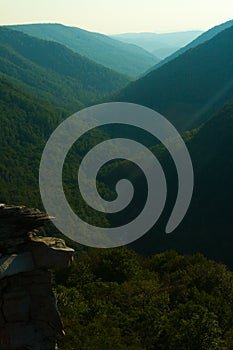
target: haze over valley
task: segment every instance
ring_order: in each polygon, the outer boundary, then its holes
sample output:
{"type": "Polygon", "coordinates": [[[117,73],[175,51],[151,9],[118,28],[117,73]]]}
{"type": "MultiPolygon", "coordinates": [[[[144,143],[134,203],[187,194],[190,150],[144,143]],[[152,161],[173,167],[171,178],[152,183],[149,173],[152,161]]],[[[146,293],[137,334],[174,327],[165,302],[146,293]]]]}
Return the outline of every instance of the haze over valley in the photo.
{"type": "MultiPolygon", "coordinates": [[[[54,14],[42,3],[50,14],[51,21],[44,15],[44,20],[31,10],[27,1],[23,0],[22,5],[28,7],[28,13],[20,13],[19,20],[14,22],[9,10],[0,27],[0,209],[0,271],[2,258],[19,254],[7,248],[11,242],[1,240],[6,219],[2,219],[3,203],[45,210],[40,191],[39,176],[41,158],[47,142],[54,131],[73,114],[92,106],[110,103],[128,103],[149,108],[165,117],[180,134],[190,155],[194,174],[194,186],[192,200],[184,218],[172,233],[166,234],[165,229],[182,186],[173,156],[159,139],[139,127],[116,123],[98,127],[83,134],[72,146],[67,155],[62,170],[63,191],[72,211],[85,222],[99,228],[122,227],[137,218],[144,209],[148,197],[149,183],[144,172],[135,162],[120,157],[100,166],[96,180],[97,193],[106,201],[114,201],[121,192],[116,185],[122,179],[129,179],[134,189],[131,202],[122,210],[112,213],[97,210],[86,202],[79,189],[78,174],[80,165],[90,150],[105,141],[116,138],[133,140],[143,145],[157,158],[164,173],[167,186],[167,196],[165,206],[158,221],[140,238],[124,247],[105,249],[87,247],[60,232],[52,223],[34,235],[43,239],[45,235],[62,238],[74,251],[73,265],[64,270],[52,272],[52,287],[58,302],[66,334],[57,336],[58,348],[62,350],[82,349],[147,350],[231,350],[233,346],[233,258],[232,254],[233,240],[232,219],[233,177],[233,21],[223,12],[224,6],[212,10],[212,20],[207,18],[205,5],[196,26],[192,21],[197,9],[193,3],[193,17],[186,5],[169,8],[168,12],[158,1],[158,14],[167,18],[167,24],[156,17],[154,21],[148,7],[141,7],[135,1],[135,12],[126,5],[119,14],[116,5],[101,1],[98,9],[93,3],[93,11],[86,11],[87,3],[80,4],[80,13],[76,11],[77,20],[65,16],[64,8],[58,4],[54,14]],[[186,14],[179,23],[176,17],[181,10],[186,14]],[[116,31],[116,15],[120,27],[116,31]],[[79,19],[84,12],[88,14],[85,18],[79,19]],[[98,21],[102,12],[102,21],[98,21]]],[[[16,322],[14,314],[7,315],[3,293],[6,279],[0,275],[0,349],[4,342],[7,326],[16,322]]],[[[85,183],[91,192],[93,182],[86,176],[85,183]]],[[[174,153],[182,153],[178,141],[174,153]]],[[[155,215],[156,205],[150,209],[150,216],[155,215]]],[[[150,161],[145,159],[147,166],[152,168],[150,161]]],[[[146,116],[142,115],[140,121],[145,122],[146,116]]],[[[169,133],[168,141],[175,142],[169,133]]],[[[4,349],[17,350],[17,346],[4,349]]],[[[28,315],[34,314],[29,307],[28,315]]],[[[129,234],[126,228],[122,234],[129,234]]]]}

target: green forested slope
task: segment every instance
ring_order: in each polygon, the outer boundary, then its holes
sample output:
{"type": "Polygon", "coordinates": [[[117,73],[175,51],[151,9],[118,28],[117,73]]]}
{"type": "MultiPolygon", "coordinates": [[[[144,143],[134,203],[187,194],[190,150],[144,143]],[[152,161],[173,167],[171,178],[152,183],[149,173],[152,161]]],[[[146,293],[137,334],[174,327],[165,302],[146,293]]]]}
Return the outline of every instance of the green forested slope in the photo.
{"type": "Polygon", "coordinates": [[[160,60],[147,51],[135,45],[123,43],[102,34],[87,31],[79,28],[66,26],[59,24],[45,24],[32,24],[8,26],[11,28],[42,39],[54,41],[64,45],[76,52],[96,62],[121,73],[134,77],[139,76],[159,61],[160,60]]]}
{"type": "MultiPolygon", "coordinates": [[[[9,80],[0,76],[0,150],[1,154],[0,169],[0,202],[37,207],[43,209],[40,197],[39,188],[39,165],[43,150],[48,139],[54,129],[61,123],[64,118],[68,116],[67,112],[57,109],[45,102],[36,98],[20,89],[9,80]]],[[[87,220],[91,217],[92,221],[104,225],[108,225],[104,215],[98,214],[93,210],[89,209],[77,191],[76,183],[77,171],[82,155],[89,147],[103,139],[104,134],[94,130],[90,135],[84,137],[70,153],[67,160],[64,172],[64,183],[66,194],[73,206],[74,210],[80,211],[83,218],[87,220]]]]}
{"type": "MultiPolygon", "coordinates": [[[[93,249],[77,254],[73,265],[68,270],[53,274],[54,287],[67,336],[59,339],[59,349],[64,350],[82,349],[121,350],[231,350],[233,346],[233,274],[223,265],[206,259],[200,253],[193,256],[180,256],[172,250],[145,258],[126,248],[113,249],[93,249]]],[[[160,94],[164,101],[171,102],[170,109],[177,105],[171,104],[180,97],[183,105],[196,110],[200,104],[204,109],[207,103],[205,118],[192,119],[199,127],[195,130],[186,133],[185,137],[193,162],[195,177],[194,197],[189,210],[182,224],[171,235],[165,235],[164,230],[176,195],[177,177],[172,160],[159,144],[151,148],[161,161],[168,183],[168,201],[161,219],[151,231],[131,246],[146,255],[172,248],[184,253],[202,252],[233,267],[232,250],[233,142],[232,41],[232,29],[183,56],[181,62],[177,59],[173,70],[167,65],[168,70],[163,72],[165,94],[160,94]],[[218,107],[226,98],[230,100],[216,112],[218,107]],[[169,84],[173,80],[180,84],[173,85],[169,84]],[[218,53],[221,48],[221,60],[218,53]]],[[[19,34],[5,30],[1,32],[0,91],[0,201],[42,208],[39,192],[38,177],[40,158],[47,139],[59,123],[68,116],[70,111],[92,101],[98,89],[97,97],[103,96],[108,88],[100,85],[99,73],[87,79],[89,64],[84,72],[82,86],[73,72],[78,56],[66,55],[60,45],[41,41],[19,34]],[[48,53],[48,57],[43,57],[42,52],[48,53]],[[61,54],[59,60],[53,59],[61,54]]],[[[67,158],[63,176],[66,195],[73,208],[83,219],[99,226],[115,225],[134,216],[143,207],[145,180],[140,172],[127,163],[119,161],[106,167],[100,174],[97,185],[101,195],[110,198],[116,181],[121,176],[127,177],[127,171],[139,189],[134,199],[131,213],[112,218],[95,212],[85,205],[77,190],[77,168],[86,150],[108,137],[102,129],[85,136],[73,147],[67,158]]],[[[145,101],[144,87],[138,91],[137,99],[145,101]]],[[[111,79],[104,68],[102,72],[104,79],[111,79]]],[[[153,82],[151,96],[156,92],[153,78],[153,82]]],[[[46,234],[53,232],[50,226],[46,234]]],[[[151,146],[151,140],[144,138],[151,146]]],[[[193,118],[192,112],[187,118],[193,118]]]]}
{"type": "MultiPolygon", "coordinates": [[[[172,169],[172,163],[167,162],[168,157],[164,156],[164,152],[159,150],[161,161],[167,171],[168,184],[174,189],[168,201],[168,205],[161,220],[155,228],[143,238],[134,243],[134,247],[147,254],[156,252],[169,248],[174,248],[184,252],[190,252],[201,251],[213,258],[224,261],[233,266],[231,247],[232,240],[231,233],[231,199],[233,194],[232,181],[232,138],[232,116],[233,104],[231,99],[228,104],[214,116],[209,112],[205,119],[211,118],[201,128],[192,134],[192,139],[188,144],[193,162],[195,175],[195,184],[193,201],[186,217],[183,222],[174,233],[168,236],[164,234],[164,227],[173,204],[176,186],[176,174],[172,169]]],[[[42,207],[39,199],[38,178],[39,161],[45,144],[49,136],[61,120],[69,115],[64,109],[54,109],[51,105],[36,98],[20,89],[6,78],[1,78],[1,97],[0,101],[1,133],[1,196],[3,201],[42,207]]],[[[197,100],[202,98],[203,85],[211,86],[212,97],[220,93],[219,88],[220,84],[224,91],[224,100],[232,89],[226,89],[230,86],[233,66],[230,54],[233,50],[231,41],[232,29],[228,29],[215,38],[190,52],[183,55],[183,60],[179,63],[180,58],[176,60],[176,65],[185,67],[184,63],[196,62],[196,66],[191,65],[193,75],[185,80],[184,77],[179,81],[185,83],[189,78],[190,90],[182,86],[184,99],[195,105],[197,100]],[[200,58],[204,59],[204,52],[216,54],[214,62],[208,60],[207,55],[205,64],[200,68],[197,63],[200,58]],[[216,61],[219,63],[218,48],[224,48],[221,60],[222,64],[217,67],[216,61]],[[209,80],[199,84],[203,77],[201,73],[208,75],[209,80]],[[229,85],[225,87],[224,82],[228,81],[229,85]]],[[[64,174],[65,188],[74,208],[80,208],[86,219],[93,219],[97,223],[108,224],[105,217],[85,206],[79,196],[74,196],[77,190],[76,174],[78,164],[86,151],[105,137],[104,133],[98,131],[80,142],[73,151],[69,154],[68,165],[64,167],[64,174]]],[[[114,189],[115,182],[122,174],[127,177],[128,168],[120,165],[107,166],[100,175],[100,192],[108,198],[112,193],[103,183],[114,189]]],[[[109,222],[117,225],[126,219],[129,219],[139,212],[143,205],[143,179],[134,168],[131,175],[139,189],[135,197],[136,201],[131,207],[132,213],[113,218],[108,217],[109,222]]],[[[144,96],[144,91],[140,90],[140,98],[144,96]]],[[[20,66],[15,55],[16,67],[20,66]]],[[[175,96],[167,94],[168,99],[175,96]]],[[[62,68],[56,67],[57,72],[62,68]]],[[[18,67],[15,74],[19,74],[18,67]]],[[[206,95],[210,93],[207,88],[206,95]]],[[[155,146],[155,152],[159,151],[155,146]]],[[[5,46],[6,52],[9,47],[5,46]]],[[[30,55],[34,54],[29,50],[30,55]]],[[[222,101],[221,97],[218,102],[222,101]]]]}
{"type": "Polygon", "coordinates": [[[118,90],[127,84],[128,78],[93,62],[77,54],[63,46],[57,43],[34,38],[20,32],[0,27],[0,73],[15,80],[20,85],[35,95],[43,98],[55,105],[75,111],[81,108],[85,105],[93,102],[111,92],[118,90]]]}
{"type": "Polygon", "coordinates": [[[1,174],[0,181],[1,201],[11,203],[22,203],[26,205],[37,206],[41,207],[39,198],[38,177],[39,163],[43,148],[51,130],[56,127],[63,117],[62,112],[53,108],[52,106],[45,102],[37,99],[19,89],[8,80],[0,76],[0,140],[1,160],[0,164],[1,174]]]}
{"type": "MultiPolygon", "coordinates": [[[[190,253],[201,252],[214,259],[224,262],[233,267],[232,248],[233,244],[232,229],[232,209],[233,187],[232,177],[233,171],[233,98],[228,103],[215,114],[200,130],[195,132],[190,140],[187,144],[193,164],[194,172],[194,189],[193,198],[189,209],[183,221],[174,232],[168,235],[164,233],[165,227],[176,198],[177,180],[174,164],[171,163],[168,156],[165,151],[158,153],[155,147],[155,153],[158,154],[166,175],[168,184],[168,200],[165,212],[161,219],[153,229],[146,235],[133,244],[134,248],[145,254],[150,254],[167,249],[176,249],[183,253],[190,253]]],[[[140,201],[135,206],[141,206],[140,201]]],[[[139,178],[138,183],[144,180],[139,178]]]]}
{"type": "Polygon", "coordinates": [[[182,54],[186,51],[198,46],[211,39],[218,34],[224,30],[228,28],[233,26],[233,20],[231,20],[216,26],[208,30],[202,34],[185,46],[181,48],[172,54],[161,61],[153,67],[148,70],[151,71],[158,68],[168,62],[174,59],[182,54]]]}
{"type": "Polygon", "coordinates": [[[215,111],[233,95],[233,42],[232,38],[233,34],[233,27],[223,31],[212,39],[184,53],[180,56],[148,74],[148,75],[132,83],[124,89],[114,98],[117,100],[138,103],[152,108],[161,113],[171,121],[178,129],[183,131],[198,126],[209,118],[209,115],[215,111]]]}

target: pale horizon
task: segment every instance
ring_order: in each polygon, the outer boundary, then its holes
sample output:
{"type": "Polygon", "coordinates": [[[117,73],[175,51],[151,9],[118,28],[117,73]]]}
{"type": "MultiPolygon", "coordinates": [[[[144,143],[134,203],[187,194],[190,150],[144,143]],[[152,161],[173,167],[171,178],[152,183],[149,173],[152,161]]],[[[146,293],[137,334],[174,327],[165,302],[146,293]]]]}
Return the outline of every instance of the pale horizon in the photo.
{"type": "MultiPolygon", "coordinates": [[[[73,27],[78,28],[85,31],[94,32],[106,35],[110,35],[127,34],[139,34],[137,33],[144,34],[148,33],[155,34],[163,34],[185,32],[194,32],[198,31],[203,32],[206,30],[204,29],[197,28],[191,29],[178,30],[170,31],[140,31],[124,32],[120,32],[106,33],[81,27],[81,26],[64,23],[53,21],[55,22],[49,21],[46,22],[44,21],[40,22],[32,22],[12,23],[8,23],[0,24],[0,25],[5,26],[25,25],[36,24],[57,24],[69,27],[73,27]]],[[[207,29],[207,30],[211,28],[212,27],[208,28],[207,29]]]]}
{"type": "Polygon", "coordinates": [[[233,5],[232,0],[222,0],[221,3],[213,4],[211,0],[206,0],[204,4],[202,0],[159,0],[155,2],[154,0],[144,0],[143,2],[138,0],[121,0],[109,2],[108,0],[71,0],[41,0],[39,3],[32,0],[0,0],[0,25],[9,25],[39,23],[59,23],[64,25],[77,27],[88,31],[97,32],[109,35],[113,34],[132,33],[166,33],[186,31],[205,31],[215,26],[232,19],[229,13],[233,13],[233,5]]]}

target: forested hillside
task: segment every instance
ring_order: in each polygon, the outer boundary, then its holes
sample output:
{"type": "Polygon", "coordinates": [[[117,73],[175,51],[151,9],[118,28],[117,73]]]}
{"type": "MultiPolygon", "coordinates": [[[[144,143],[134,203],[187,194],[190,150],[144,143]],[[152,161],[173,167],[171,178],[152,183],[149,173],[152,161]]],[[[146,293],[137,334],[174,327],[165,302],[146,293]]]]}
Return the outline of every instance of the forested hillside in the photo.
{"type": "Polygon", "coordinates": [[[140,79],[126,87],[122,92],[115,97],[115,100],[131,102],[147,106],[161,113],[167,118],[181,131],[187,130],[198,126],[207,120],[210,116],[214,112],[230,99],[233,93],[233,43],[232,39],[233,33],[233,27],[223,31],[212,39],[197,47],[190,50],[140,79]]]}
{"type": "MultiPolygon", "coordinates": [[[[1,154],[0,171],[1,175],[0,180],[0,202],[4,202],[8,203],[21,205],[22,204],[43,209],[40,197],[39,186],[39,165],[43,150],[48,139],[52,132],[62,121],[68,114],[63,110],[57,109],[42,100],[36,98],[20,89],[9,80],[5,78],[0,77],[0,144],[1,154]]],[[[64,171],[64,175],[65,191],[75,210],[81,212],[81,216],[88,221],[90,216],[93,223],[105,225],[109,225],[104,214],[99,214],[89,208],[82,199],[77,190],[75,179],[77,170],[83,155],[86,151],[105,137],[104,132],[94,131],[81,139],[69,154],[64,171]]],[[[104,192],[109,192],[102,186],[104,192]]]]}
{"type": "MultiPolygon", "coordinates": [[[[233,166],[233,98],[228,103],[215,114],[201,129],[191,133],[186,133],[187,144],[191,157],[193,165],[195,178],[193,198],[189,210],[180,226],[174,232],[169,235],[164,234],[164,229],[172,208],[176,195],[177,181],[174,167],[165,151],[159,152],[159,147],[153,149],[158,155],[166,174],[170,190],[169,200],[164,215],[156,226],[145,236],[133,245],[140,252],[146,254],[151,254],[166,249],[175,249],[182,253],[189,253],[202,252],[213,259],[224,262],[233,268],[232,249],[233,242],[232,233],[232,208],[233,186],[232,180],[233,166]]],[[[138,179],[138,185],[143,179],[138,179]]],[[[140,202],[135,206],[141,206],[140,202]]]]}
{"type": "MultiPolygon", "coordinates": [[[[171,190],[168,199],[168,203],[163,216],[156,226],[145,236],[133,244],[133,248],[145,254],[152,254],[169,248],[176,249],[183,253],[192,253],[199,251],[214,259],[226,262],[229,266],[233,266],[231,250],[231,200],[233,193],[231,177],[233,156],[232,151],[232,101],[231,101],[213,117],[212,113],[206,111],[206,120],[211,119],[201,127],[185,135],[193,162],[195,177],[195,184],[193,201],[185,219],[173,234],[168,236],[164,234],[164,228],[174,201],[177,186],[174,166],[160,146],[152,147],[154,142],[145,135],[146,145],[151,147],[159,157],[166,172],[167,180],[171,190]]],[[[61,120],[70,114],[64,109],[54,108],[48,103],[33,97],[19,88],[7,79],[1,78],[1,147],[2,151],[1,174],[1,191],[2,201],[37,206],[41,207],[38,184],[38,175],[39,163],[43,148],[49,136],[61,120]]],[[[100,192],[107,199],[112,197],[117,179],[124,177],[132,179],[137,189],[135,193],[135,200],[129,208],[131,212],[106,217],[88,207],[82,200],[77,190],[77,171],[80,161],[87,150],[100,141],[107,138],[106,132],[115,137],[121,136],[122,128],[113,130],[98,130],[80,141],[69,154],[64,169],[64,181],[66,193],[74,210],[79,210],[85,219],[107,226],[111,224],[118,226],[136,215],[142,209],[146,199],[145,179],[137,169],[119,161],[108,165],[99,173],[98,184],[100,192]]],[[[184,55],[194,61],[201,57],[200,53],[207,52],[217,53],[217,48],[220,43],[224,49],[224,63],[216,70],[212,70],[218,66],[211,62],[196,71],[197,75],[190,77],[190,83],[196,78],[196,84],[200,79],[201,73],[208,74],[213,96],[219,95],[219,85],[224,86],[224,81],[229,80],[232,75],[232,62],[229,57],[232,49],[229,37],[232,33],[232,29],[228,29],[214,39],[184,55]],[[207,73],[203,67],[210,67],[207,73]]],[[[189,102],[195,105],[197,97],[204,88],[199,85],[194,85],[190,91],[189,102]]],[[[232,90],[227,85],[224,91],[224,99],[232,90]]],[[[140,141],[139,132],[134,130],[129,136],[133,135],[140,141]]],[[[175,67],[182,64],[177,59],[173,62],[175,67]]],[[[144,90],[138,90],[139,98],[144,95],[144,90]]],[[[167,99],[171,97],[167,90],[167,99]]],[[[57,67],[57,72],[62,68],[57,67]]],[[[127,132],[122,136],[127,137],[127,132]]]]}
{"type": "Polygon", "coordinates": [[[1,152],[0,173],[1,171],[0,183],[1,195],[0,193],[1,202],[16,203],[16,204],[27,203],[33,206],[41,207],[39,198],[38,177],[39,163],[45,142],[51,132],[61,121],[64,114],[60,111],[55,109],[46,102],[39,100],[17,88],[10,80],[0,77],[0,146],[1,152]]]}
{"type": "Polygon", "coordinates": [[[231,20],[216,26],[212,28],[200,35],[195,39],[188,44],[178,50],[158,63],[156,65],[149,69],[149,71],[153,71],[153,70],[158,68],[168,62],[171,61],[185,52],[202,44],[211,39],[218,34],[224,30],[228,28],[233,26],[233,20],[231,20]]]}
{"type": "MultiPolygon", "coordinates": [[[[29,343],[50,344],[60,350],[233,350],[233,271],[233,231],[232,227],[233,171],[233,21],[229,21],[208,31],[160,64],[158,58],[138,46],[121,42],[105,35],[59,24],[30,24],[0,27],[0,202],[3,234],[0,258],[0,319],[1,323],[0,344],[7,344],[3,350],[27,349],[29,343]],[[111,124],[114,111],[109,111],[110,124],[90,130],[82,135],[70,148],[60,169],[62,186],[58,189],[56,179],[58,172],[50,172],[67,145],[60,147],[59,139],[55,137],[56,152],[49,152],[50,159],[40,179],[49,178],[51,192],[59,195],[48,199],[59,209],[55,214],[50,212],[45,215],[34,210],[7,207],[1,203],[37,208],[44,211],[39,185],[40,162],[47,142],[55,129],[70,115],[89,106],[113,101],[128,102],[149,107],[165,116],[179,131],[189,151],[194,171],[194,188],[192,201],[182,222],[168,235],[165,230],[177,199],[181,205],[186,202],[185,196],[177,196],[181,184],[187,189],[178,177],[187,164],[180,159],[176,170],[176,161],[164,146],[151,134],[141,128],[118,123],[122,115],[111,124]],[[94,248],[72,241],[69,236],[87,238],[87,227],[66,225],[66,238],[52,222],[37,230],[30,229],[50,220],[53,214],[59,220],[62,212],[68,217],[61,204],[62,190],[74,214],[87,223],[97,227],[95,238],[84,242],[98,242],[100,228],[119,228],[118,243],[123,243],[122,237],[133,237],[131,228],[142,229],[140,219],[135,226],[126,226],[146,208],[149,216],[143,216],[144,222],[154,217],[160,199],[157,176],[164,173],[167,190],[164,209],[155,225],[139,239],[124,247],[110,248],[94,248]],[[148,148],[148,153],[138,151],[130,161],[121,157],[117,142],[114,149],[118,158],[102,164],[100,159],[103,152],[89,154],[90,162],[94,154],[96,164],[101,164],[94,182],[85,173],[88,163],[83,162],[83,184],[86,191],[82,197],[79,181],[80,164],[91,149],[105,141],[114,138],[132,139],[148,148]],[[107,213],[95,210],[91,205],[96,204],[90,195],[90,207],[84,200],[95,185],[99,195],[107,201],[130,198],[130,194],[119,186],[119,180],[131,182],[132,201],[119,212],[107,213]],[[148,179],[137,164],[142,158],[148,170],[153,167],[148,154],[150,150],[155,155],[162,169],[148,179]],[[74,251],[66,248],[63,241],[55,239],[43,239],[36,234],[63,238],[74,251]],[[57,314],[56,299],[66,334],[62,334],[62,325],[57,314]],[[66,269],[50,270],[51,266],[70,266],[66,269]],[[39,316],[38,301],[43,309],[43,317],[39,316]],[[26,345],[19,345],[23,333],[26,345]],[[38,336],[36,329],[43,329],[42,336],[38,336]],[[18,220],[18,211],[25,217],[18,220]],[[20,299],[16,288],[20,284],[20,299]],[[41,301],[48,297],[48,305],[41,301]],[[9,231],[15,239],[9,240],[9,231]],[[51,291],[50,276],[55,297],[51,291]],[[149,192],[151,183],[154,191],[149,192]],[[145,206],[148,197],[150,204],[145,206]],[[153,66],[152,71],[144,75],[153,66]]],[[[70,142],[70,129],[75,142],[75,127],[66,128],[64,142],[70,142]]],[[[116,26],[101,8],[104,22],[98,24],[116,26]]],[[[114,15],[124,28],[124,19],[117,11],[114,15]]],[[[181,149],[178,141],[173,150],[176,158],[181,149]]],[[[38,15],[33,5],[33,12],[38,18],[43,4],[38,2],[38,15]]],[[[167,134],[166,143],[174,145],[172,134],[167,134]]],[[[88,12],[86,23],[97,14],[88,12]]],[[[52,11],[61,11],[58,3],[52,6],[52,11]]],[[[83,124],[90,125],[85,113],[83,124]]],[[[125,115],[133,122],[135,115],[125,115]]],[[[133,8],[125,6],[124,14],[133,8]]],[[[135,16],[137,12],[129,11],[129,16],[135,16]]],[[[140,121],[148,116],[142,113],[140,121]]]]}
{"type": "Polygon", "coordinates": [[[59,24],[45,24],[32,24],[24,25],[10,26],[8,27],[42,39],[54,41],[66,46],[72,50],[96,62],[109,68],[132,77],[137,77],[154,65],[159,62],[159,59],[147,51],[135,45],[120,42],[102,34],[87,31],[79,28],[66,26],[59,24]]]}
{"type": "Polygon", "coordinates": [[[75,112],[86,105],[93,103],[107,94],[118,90],[126,85],[129,81],[127,77],[95,63],[84,57],[57,43],[34,38],[20,32],[0,27],[0,72],[6,76],[12,78],[20,86],[35,96],[38,96],[55,105],[69,110],[75,112]]]}

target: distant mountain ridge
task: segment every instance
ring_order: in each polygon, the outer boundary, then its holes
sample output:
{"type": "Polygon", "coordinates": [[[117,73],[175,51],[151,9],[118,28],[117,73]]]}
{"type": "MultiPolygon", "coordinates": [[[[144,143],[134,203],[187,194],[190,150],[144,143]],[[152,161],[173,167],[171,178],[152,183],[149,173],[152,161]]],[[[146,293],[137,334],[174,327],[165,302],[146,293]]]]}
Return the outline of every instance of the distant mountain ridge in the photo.
{"type": "Polygon", "coordinates": [[[148,32],[142,33],[126,33],[111,35],[112,38],[125,42],[134,44],[141,47],[150,52],[161,59],[163,59],[174,52],[178,50],[185,45],[186,45],[192,41],[197,37],[203,33],[202,31],[186,31],[182,32],[162,33],[161,34],[157,33],[152,33],[148,32]]]}
{"type": "Polygon", "coordinates": [[[0,73],[15,80],[18,84],[31,93],[44,99],[51,103],[74,112],[83,107],[110,93],[118,90],[127,84],[129,81],[127,77],[98,64],[76,53],[64,46],[55,42],[42,40],[8,28],[0,27],[0,73]]]}
{"type": "Polygon", "coordinates": [[[141,104],[156,110],[165,116],[181,131],[187,130],[198,126],[205,121],[211,113],[215,111],[233,95],[233,26],[222,31],[211,39],[200,45],[185,52],[171,61],[156,69],[140,79],[130,84],[119,93],[114,99],[118,101],[123,101],[141,104]]]}
{"type": "MultiPolygon", "coordinates": [[[[184,134],[192,160],[195,177],[194,196],[188,212],[180,226],[170,235],[164,235],[165,221],[173,202],[171,200],[177,189],[177,175],[171,159],[167,160],[166,155],[160,145],[153,146],[151,151],[157,150],[159,160],[163,167],[168,185],[168,199],[161,219],[151,231],[132,245],[135,249],[145,254],[149,254],[172,248],[184,253],[203,252],[209,257],[222,261],[233,267],[232,252],[232,208],[233,186],[232,178],[233,166],[233,26],[219,33],[211,39],[183,54],[125,88],[114,99],[144,104],[162,113],[172,121],[179,130],[183,131],[193,127],[198,127],[184,134]]],[[[38,180],[39,161],[45,144],[52,131],[67,115],[66,109],[81,108],[116,88],[116,84],[127,84],[127,78],[92,62],[57,43],[37,39],[16,31],[0,27],[0,143],[1,149],[0,176],[0,200],[18,203],[26,203],[40,207],[38,180]]],[[[73,174],[76,174],[76,165],[93,141],[101,142],[103,135],[97,134],[94,141],[92,136],[80,142],[64,168],[64,184],[70,198],[74,198],[73,194],[77,189],[73,174]],[[67,190],[70,185],[72,190],[67,190]]],[[[133,209],[133,214],[144,204],[142,192],[143,188],[142,174],[135,171],[130,174],[139,185],[139,192],[136,197],[137,203],[133,209]]],[[[112,171],[100,174],[100,189],[106,193],[107,199],[109,194],[104,177],[111,183],[119,174],[113,174],[116,168],[113,163],[112,171]]],[[[93,214],[88,207],[86,219],[94,217],[95,224],[106,225],[108,219],[98,213],[93,214]]],[[[79,198],[73,207],[84,209],[79,198]]],[[[123,213],[121,219],[130,218],[123,213]]],[[[117,223],[118,218],[114,217],[112,222],[117,223]]]]}
{"type": "Polygon", "coordinates": [[[233,20],[231,20],[216,26],[210,29],[199,36],[194,40],[185,46],[181,48],[169,56],[162,60],[154,66],[150,68],[147,72],[147,73],[152,71],[162,66],[168,62],[171,61],[182,54],[190,49],[194,48],[203,43],[211,39],[222,31],[229,28],[233,25],[233,20]]]}
{"type": "Polygon", "coordinates": [[[160,61],[154,55],[135,45],[123,43],[113,39],[105,35],[88,31],[75,27],[71,27],[58,24],[48,24],[37,24],[17,25],[7,26],[8,28],[20,31],[32,36],[37,37],[41,39],[54,41],[66,46],[76,52],[98,63],[118,72],[135,78],[160,61]]]}

